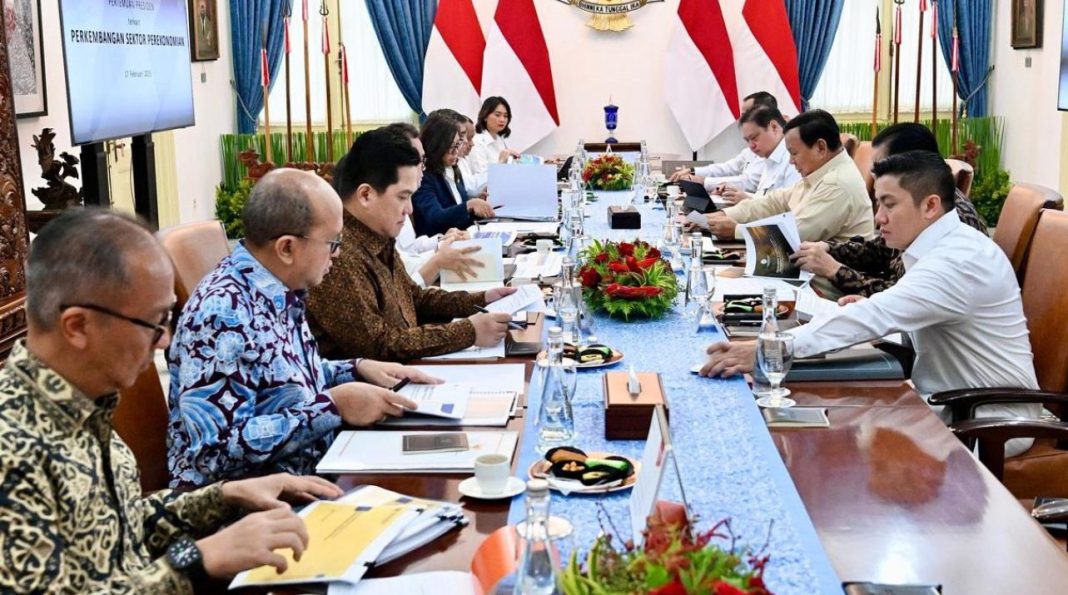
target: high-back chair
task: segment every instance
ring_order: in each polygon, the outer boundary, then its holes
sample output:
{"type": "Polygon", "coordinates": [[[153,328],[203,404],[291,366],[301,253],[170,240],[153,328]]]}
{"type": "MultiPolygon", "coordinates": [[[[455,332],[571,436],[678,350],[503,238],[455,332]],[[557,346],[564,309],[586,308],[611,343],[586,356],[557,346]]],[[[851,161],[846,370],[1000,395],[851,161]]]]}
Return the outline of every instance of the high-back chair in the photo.
{"type": "Polygon", "coordinates": [[[225,230],[217,219],[174,226],[160,231],[157,235],[175,266],[175,287],[178,310],[183,307],[198,282],[216,267],[230,252],[225,230]]]}
{"type": "Polygon", "coordinates": [[[858,138],[854,134],[848,133],[840,133],[840,140],[847,153],[851,157],[853,157],[859,144],[858,138]]]}
{"type": "Polygon", "coordinates": [[[166,488],[168,483],[167,452],[166,442],[168,419],[168,409],[157,368],[153,365],[139,375],[133,387],[120,391],[120,400],[113,417],[113,427],[134,453],[139,468],[142,490],[146,493],[166,488]]]}
{"type": "Polygon", "coordinates": [[[1005,201],[992,238],[1007,255],[1022,286],[1029,249],[1041,209],[1051,209],[1062,203],[1060,195],[1051,189],[1038,185],[1017,183],[1011,189],[1005,201]]]}
{"type": "Polygon", "coordinates": [[[946,163],[951,169],[957,189],[966,196],[969,195],[974,176],[974,170],[972,166],[964,161],[956,159],[945,159],[946,163]]]}
{"type": "Polygon", "coordinates": [[[866,187],[871,198],[874,212],[877,206],[874,199],[874,179],[871,172],[873,164],[873,148],[870,141],[857,142],[856,147],[851,155],[865,182],[866,187]]]}
{"type": "Polygon", "coordinates": [[[1040,390],[1028,390],[1013,388],[967,389],[935,394],[930,399],[931,404],[949,406],[955,423],[950,427],[964,439],[977,441],[979,458],[1019,499],[1046,496],[1068,497],[1068,360],[1068,351],[1065,347],[1065,337],[1068,333],[1068,293],[1063,290],[1063,280],[1068,278],[1068,213],[1042,209],[1030,243],[1032,255],[1028,258],[1021,293],[1024,312],[1027,318],[1036,375],[1040,390]],[[1063,421],[1019,419],[974,418],[975,409],[985,403],[1041,403],[1063,421]],[[1007,440],[1019,437],[1037,438],[1035,443],[1026,453],[1005,460],[1004,445],[1007,440]]]}

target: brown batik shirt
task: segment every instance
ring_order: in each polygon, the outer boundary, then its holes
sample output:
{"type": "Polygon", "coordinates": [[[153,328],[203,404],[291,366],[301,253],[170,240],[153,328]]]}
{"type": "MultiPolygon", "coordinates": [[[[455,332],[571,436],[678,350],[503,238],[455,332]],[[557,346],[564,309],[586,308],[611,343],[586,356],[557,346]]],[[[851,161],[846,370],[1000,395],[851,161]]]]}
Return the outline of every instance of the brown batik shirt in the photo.
{"type": "MultiPolygon", "coordinates": [[[[859,295],[867,297],[893,286],[905,273],[900,251],[888,247],[882,237],[878,236],[872,240],[864,240],[858,237],[846,242],[829,241],[829,254],[842,265],[834,277],[830,279],[833,285],[847,295],[859,295]]],[[[961,221],[985,234],[987,230],[985,223],[970,200],[958,190],[955,196],[955,207],[961,221]]]]}
{"type": "Polygon", "coordinates": [[[477,306],[485,305],[484,294],[419,287],[408,275],[393,239],[376,234],[347,211],[344,215],[344,242],[341,253],[321,285],[310,290],[308,302],[309,322],[323,355],[329,358],[346,358],[361,357],[391,361],[403,361],[453,352],[472,346],[475,341],[475,329],[469,320],[451,321],[475,314],[477,306]]]}

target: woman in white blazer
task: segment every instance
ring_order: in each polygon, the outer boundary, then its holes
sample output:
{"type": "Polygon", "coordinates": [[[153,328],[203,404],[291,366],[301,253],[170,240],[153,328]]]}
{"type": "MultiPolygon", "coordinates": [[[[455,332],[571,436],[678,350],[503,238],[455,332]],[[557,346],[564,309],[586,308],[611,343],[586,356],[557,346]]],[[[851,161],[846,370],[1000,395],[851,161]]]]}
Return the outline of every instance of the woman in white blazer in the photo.
{"type": "Polygon", "coordinates": [[[518,156],[518,153],[509,149],[505,140],[511,133],[509,126],[512,116],[509,104],[503,97],[495,96],[486,99],[483,103],[475,123],[476,135],[474,139],[474,145],[468,158],[472,173],[478,175],[486,172],[490,163],[506,163],[511,156],[518,156]]]}

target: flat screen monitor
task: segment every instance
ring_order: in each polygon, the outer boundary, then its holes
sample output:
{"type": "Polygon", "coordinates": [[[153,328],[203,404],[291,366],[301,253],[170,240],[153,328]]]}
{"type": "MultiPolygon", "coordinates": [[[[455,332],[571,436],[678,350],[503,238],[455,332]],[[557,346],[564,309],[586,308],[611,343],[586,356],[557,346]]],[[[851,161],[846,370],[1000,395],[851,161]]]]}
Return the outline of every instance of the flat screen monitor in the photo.
{"type": "Polygon", "coordinates": [[[72,142],[78,145],[194,125],[189,39],[185,0],[60,0],[61,26],[66,73],[72,142]]]}
{"type": "Polygon", "coordinates": [[[1065,0],[1063,10],[1062,35],[1060,51],[1060,69],[1059,78],[1058,109],[1068,111],[1068,0],[1065,0]]]}

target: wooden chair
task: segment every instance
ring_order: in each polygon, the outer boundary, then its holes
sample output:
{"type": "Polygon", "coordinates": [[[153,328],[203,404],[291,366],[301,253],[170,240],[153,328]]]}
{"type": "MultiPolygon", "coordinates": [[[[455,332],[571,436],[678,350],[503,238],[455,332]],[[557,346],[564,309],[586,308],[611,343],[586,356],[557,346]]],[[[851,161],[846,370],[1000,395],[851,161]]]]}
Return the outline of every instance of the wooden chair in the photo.
{"type": "Polygon", "coordinates": [[[840,140],[842,145],[846,150],[847,154],[852,158],[854,155],[859,144],[858,138],[854,134],[848,133],[840,133],[840,140]]]}
{"type": "Polygon", "coordinates": [[[971,165],[964,161],[956,159],[945,159],[952,172],[957,189],[966,196],[969,195],[974,176],[974,171],[971,165]]]}
{"type": "Polygon", "coordinates": [[[873,164],[873,148],[870,141],[858,142],[851,155],[865,182],[868,193],[871,198],[873,207],[873,212],[877,209],[877,205],[874,199],[874,179],[871,172],[873,164]]]}
{"type": "Polygon", "coordinates": [[[1017,275],[1019,281],[1023,286],[1026,261],[1041,209],[1052,209],[1062,202],[1060,195],[1051,189],[1036,185],[1017,183],[1012,188],[1007,196],[993,235],[993,239],[1007,255],[1017,275]]]}
{"type": "Polygon", "coordinates": [[[137,461],[142,489],[146,493],[166,488],[168,484],[167,449],[166,441],[169,412],[157,369],[153,365],[141,373],[133,386],[120,392],[120,400],[113,417],[113,424],[116,431],[133,452],[137,461]]]}
{"type": "Polygon", "coordinates": [[[1014,388],[966,389],[935,394],[928,400],[934,404],[949,407],[954,423],[950,426],[961,439],[977,442],[979,458],[1019,499],[1040,496],[1068,497],[1068,352],[1063,343],[1068,330],[1068,292],[1063,291],[1062,280],[1068,277],[1068,213],[1052,210],[1042,210],[1029,247],[1036,254],[1027,260],[1027,270],[1022,288],[1023,309],[1027,318],[1036,374],[1040,389],[1030,390],[1014,388]],[[975,409],[985,403],[1040,403],[1060,417],[1061,421],[1021,419],[974,418],[975,409]],[[1035,445],[1022,455],[1005,460],[1004,445],[1007,440],[1019,437],[1037,438],[1035,445]]]}
{"type": "Polygon", "coordinates": [[[198,282],[216,267],[218,263],[230,253],[229,246],[224,228],[218,219],[179,225],[159,231],[157,235],[175,266],[175,288],[178,311],[183,307],[198,282]]]}

